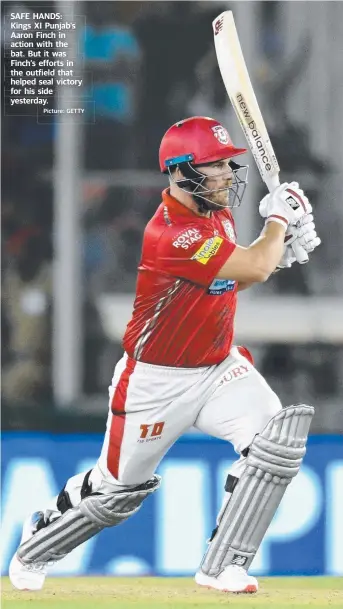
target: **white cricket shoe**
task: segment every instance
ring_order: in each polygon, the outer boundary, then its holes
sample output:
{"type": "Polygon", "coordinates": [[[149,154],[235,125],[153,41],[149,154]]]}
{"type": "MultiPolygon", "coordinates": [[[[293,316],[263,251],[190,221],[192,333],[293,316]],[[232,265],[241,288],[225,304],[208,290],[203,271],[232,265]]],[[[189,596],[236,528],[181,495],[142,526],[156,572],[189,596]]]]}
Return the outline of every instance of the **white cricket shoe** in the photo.
{"type": "MultiPolygon", "coordinates": [[[[36,563],[26,564],[22,563],[16,552],[11,561],[9,568],[9,577],[11,582],[14,587],[20,590],[40,590],[43,586],[47,572],[47,568],[53,564],[53,562],[45,563],[36,563]]],[[[29,540],[37,530],[37,523],[44,517],[43,512],[35,512],[24,522],[22,535],[20,545],[29,540]]]]}
{"type": "Polygon", "coordinates": [[[202,571],[198,571],[195,576],[196,584],[225,592],[240,593],[255,593],[258,589],[258,582],[256,578],[247,574],[247,573],[242,567],[235,565],[229,565],[216,577],[205,575],[202,571]]]}

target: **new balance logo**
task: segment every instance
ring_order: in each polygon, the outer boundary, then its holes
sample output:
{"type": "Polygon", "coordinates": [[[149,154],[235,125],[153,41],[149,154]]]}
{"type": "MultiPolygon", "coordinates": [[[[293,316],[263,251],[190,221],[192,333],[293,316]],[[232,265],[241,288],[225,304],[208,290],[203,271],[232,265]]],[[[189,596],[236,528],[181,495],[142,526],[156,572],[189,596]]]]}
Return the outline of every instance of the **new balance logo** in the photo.
{"type": "Polygon", "coordinates": [[[234,564],[239,566],[243,566],[245,565],[247,561],[247,557],[241,555],[235,554],[231,562],[231,564],[234,564]]]}

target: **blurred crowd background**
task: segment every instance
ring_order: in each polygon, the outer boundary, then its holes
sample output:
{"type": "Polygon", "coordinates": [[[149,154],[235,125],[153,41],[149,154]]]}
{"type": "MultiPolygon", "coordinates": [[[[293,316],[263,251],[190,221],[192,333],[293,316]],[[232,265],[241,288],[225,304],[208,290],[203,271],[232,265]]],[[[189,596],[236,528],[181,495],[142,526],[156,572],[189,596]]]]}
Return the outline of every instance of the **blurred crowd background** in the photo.
{"type": "MultiPolygon", "coordinates": [[[[153,2],[65,2],[77,14],[86,15],[77,31],[85,81],[95,105],[95,123],[84,121],[78,132],[81,151],[79,212],[81,231],[82,304],[81,331],[82,376],[79,389],[69,404],[60,405],[53,375],[54,349],[53,339],[54,305],[58,288],[54,279],[56,215],[55,182],[57,123],[39,124],[33,115],[3,116],[2,151],[2,389],[4,428],[18,429],[73,425],[78,429],[102,429],[107,405],[107,389],[115,365],[122,353],[121,335],[130,314],[144,226],[157,207],[166,179],[158,173],[158,149],[161,136],[172,123],[191,115],[209,115],[225,123],[238,145],[245,145],[243,136],[227,98],[215,59],[211,22],[222,10],[233,9],[247,63],[282,171],[282,180],[298,180],[311,199],[322,244],[306,267],[295,265],[241,296],[248,330],[239,333],[255,356],[257,367],[286,404],[305,400],[316,405],[317,411],[313,432],[342,432],[343,374],[343,215],[342,194],[343,172],[343,91],[341,79],[343,4],[338,2],[269,2],[161,1],[153,2]],[[262,320],[268,298],[276,318],[280,307],[279,327],[271,322],[271,330],[262,320]],[[282,317],[284,303],[291,303],[287,317],[282,317]],[[292,331],[294,322],[299,330],[297,335],[292,331]]],[[[261,227],[257,202],[266,193],[249,154],[250,178],[247,199],[236,213],[240,243],[245,245],[257,237],[261,227]]],[[[2,20],[10,10],[20,12],[37,7],[37,2],[3,2],[2,20]]],[[[44,1],[44,11],[55,10],[58,3],[44,1]]]]}

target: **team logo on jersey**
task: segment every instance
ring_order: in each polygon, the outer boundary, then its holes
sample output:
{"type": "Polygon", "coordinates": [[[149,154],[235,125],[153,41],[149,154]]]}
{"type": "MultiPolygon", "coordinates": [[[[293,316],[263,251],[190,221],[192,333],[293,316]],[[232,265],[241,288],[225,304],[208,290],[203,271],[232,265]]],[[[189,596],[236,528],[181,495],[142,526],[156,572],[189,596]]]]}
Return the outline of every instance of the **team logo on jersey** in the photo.
{"type": "Polygon", "coordinates": [[[236,241],[236,237],[234,229],[230,220],[226,219],[221,221],[226,234],[229,239],[234,242],[236,241]]]}
{"type": "Polygon", "coordinates": [[[233,291],[235,286],[235,280],[219,279],[214,279],[208,289],[208,294],[216,296],[221,295],[229,291],[233,291]]]}
{"type": "Polygon", "coordinates": [[[222,144],[226,145],[230,143],[230,140],[229,135],[227,131],[224,127],[220,125],[215,125],[217,126],[211,127],[211,128],[217,140],[222,144]]]}
{"type": "Polygon", "coordinates": [[[200,240],[202,236],[197,228],[191,228],[184,232],[179,235],[175,241],[173,241],[173,247],[187,249],[194,243],[200,240]]]}
{"type": "Polygon", "coordinates": [[[211,257],[216,255],[224,239],[220,237],[213,237],[206,240],[202,245],[195,253],[192,257],[192,260],[195,260],[204,265],[206,265],[211,257]]]}

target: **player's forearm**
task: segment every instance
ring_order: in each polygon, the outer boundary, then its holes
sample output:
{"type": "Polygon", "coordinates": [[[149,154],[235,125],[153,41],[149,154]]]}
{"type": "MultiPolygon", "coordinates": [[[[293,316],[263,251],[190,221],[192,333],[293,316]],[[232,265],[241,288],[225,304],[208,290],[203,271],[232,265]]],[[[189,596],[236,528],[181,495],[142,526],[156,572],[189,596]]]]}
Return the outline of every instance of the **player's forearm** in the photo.
{"type": "Polygon", "coordinates": [[[285,226],[273,221],[267,223],[259,238],[248,247],[242,247],[237,245],[229,257],[225,262],[216,275],[217,279],[226,279],[235,280],[242,283],[256,283],[265,282],[273,272],[278,264],[282,256],[284,246],[285,226]]]}
{"type": "Polygon", "coordinates": [[[237,292],[238,291],[242,291],[246,289],[247,289],[253,285],[254,285],[255,282],[238,282],[237,292]]]}
{"type": "Polygon", "coordinates": [[[264,280],[267,280],[273,272],[278,264],[282,256],[284,248],[284,243],[285,229],[281,224],[274,222],[268,222],[265,226],[260,236],[248,248],[254,257],[254,264],[259,271],[264,280]]]}

